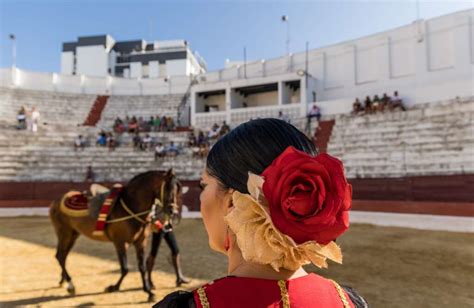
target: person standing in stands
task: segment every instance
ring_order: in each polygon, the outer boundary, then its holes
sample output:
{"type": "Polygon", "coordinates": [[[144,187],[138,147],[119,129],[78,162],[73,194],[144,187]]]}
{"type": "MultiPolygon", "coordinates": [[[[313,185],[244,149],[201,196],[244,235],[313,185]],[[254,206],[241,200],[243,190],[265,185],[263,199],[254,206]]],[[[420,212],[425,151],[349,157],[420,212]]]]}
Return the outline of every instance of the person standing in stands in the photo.
{"type": "Polygon", "coordinates": [[[32,108],[31,117],[31,128],[32,132],[36,133],[38,131],[38,127],[40,119],[40,114],[36,107],[34,107],[32,108]]]}
{"type": "Polygon", "coordinates": [[[89,183],[93,183],[95,180],[95,174],[92,169],[92,166],[88,166],[87,169],[86,174],[85,181],[89,183]]]}
{"type": "Polygon", "coordinates": [[[311,133],[311,123],[313,118],[316,118],[319,123],[321,116],[321,111],[319,107],[315,104],[314,104],[311,110],[308,112],[307,117],[307,122],[305,131],[309,136],[311,133]]]}

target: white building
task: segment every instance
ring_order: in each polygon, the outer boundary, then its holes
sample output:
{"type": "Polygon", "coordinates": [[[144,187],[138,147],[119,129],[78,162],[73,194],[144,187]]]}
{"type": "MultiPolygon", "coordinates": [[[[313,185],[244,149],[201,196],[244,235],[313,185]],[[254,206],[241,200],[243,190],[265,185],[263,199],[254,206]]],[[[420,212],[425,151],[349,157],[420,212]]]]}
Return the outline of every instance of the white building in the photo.
{"type": "Polygon", "coordinates": [[[382,95],[386,93],[390,96],[396,90],[408,106],[412,105],[462,97],[474,96],[474,10],[470,9],[426,20],[418,20],[406,26],[329,46],[289,55],[274,59],[256,61],[248,63],[227,62],[225,69],[206,73],[199,76],[197,85],[193,86],[191,92],[191,124],[198,127],[211,127],[213,123],[226,123],[236,124],[251,118],[276,116],[280,110],[293,118],[304,117],[308,109],[316,102],[322,110],[323,115],[346,113],[350,113],[355,97],[363,101],[366,96],[382,95]]]}
{"type": "Polygon", "coordinates": [[[62,74],[29,72],[17,68],[0,70],[0,86],[39,90],[107,95],[144,95],[189,94],[191,125],[198,127],[209,127],[224,120],[233,125],[251,118],[277,116],[280,110],[292,118],[303,117],[315,101],[321,108],[324,115],[350,113],[354,99],[358,97],[362,101],[367,96],[398,93],[408,106],[462,97],[474,96],[474,11],[471,9],[416,22],[394,29],[324,47],[277,58],[243,63],[229,62],[223,70],[204,72],[202,66],[194,66],[194,73],[200,69],[202,73],[191,76],[191,62],[196,60],[183,41],[180,48],[175,43],[167,45],[162,42],[147,44],[143,41],[129,42],[115,42],[108,36],[80,39],[77,43],[65,44],[63,56],[62,74]],[[180,59],[165,58],[165,55],[176,55],[177,50],[186,51],[186,58],[180,59]],[[148,76],[150,78],[123,78],[112,75],[140,77],[148,76]],[[157,57],[156,53],[164,58],[150,60],[146,56],[157,57]],[[171,72],[179,72],[181,76],[172,76],[171,72]],[[137,43],[140,51],[132,51],[137,43]],[[111,75],[107,75],[110,68],[111,75]]]}
{"type": "Polygon", "coordinates": [[[80,75],[104,77],[109,75],[127,78],[155,78],[172,76],[197,75],[205,72],[205,64],[203,60],[192,53],[186,41],[182,40],[147,42],[143,40],[125,41],[115,41],[109,34],[97,36],[79,37],[77,42],[71,42],[63,43],[61,58],[61,73],[65,75],[80,75]]]}

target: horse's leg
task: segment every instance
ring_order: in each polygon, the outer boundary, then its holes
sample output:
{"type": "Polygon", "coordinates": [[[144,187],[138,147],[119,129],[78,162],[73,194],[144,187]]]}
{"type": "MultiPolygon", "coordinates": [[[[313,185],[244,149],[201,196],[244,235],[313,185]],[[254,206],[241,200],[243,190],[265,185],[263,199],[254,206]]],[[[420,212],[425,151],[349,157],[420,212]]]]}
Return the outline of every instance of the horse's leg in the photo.
{"type": "Polygon", "coordinates": [[[128,273],[127,254],[127,245],[124,241],[116,242],[115,240],[114,244],[117,254],[119,262],[121,269],[121,275],[119,279],[115,285],[111,285],[104,290],[107,292],[113,292],[118,291],[122,282],[124,278],[127,274],[128,273]]]}
{"type": "Polygon", "coordinates": [[[60,266],[62,271],[61,274],[60,287],[66,280],[68,283],[68,287],[67,289],[70,294],[75,294],[75,289],[72,280],[67,271],[65,265],[67,256],[72,248],[75,242],[79,235],[79,233],[71,228],[67,221],[64,220],[64,216],[62,214],[59,210],[59,201],[56,200],[51,203],[50,208],[49,214],[55,230],[58,239],[56,257],[60,266]]]}
{"type": "Polygon", "coordinates": [[[72,280],[66,269],[66,259],[68,255],[79,235],[79,233],[71,229],[64,228],[58,236],[58,243],[57,248],[56,257],[62,269],[60,285],[62,285],[65,280],[68,283],[67,290],[71,295],[75,295],[75,288],[72,282],[72,280]]]}
{"type": "Polygon", "coordinates": [[[136,251],[138,268],[140,272],[142,280],[143,285],[143,289],[147,294],[148,292],[148,301],[151,302],[155,301],[155,297],[152,291],[151,292],[151,287],[149,283],[149,278],[147,277],[147,273],[145,265],[145,256],[146,238],[143,234],[135,243],[135,247],[136,251]]]}
{"type": "Polygon", "coordinates": [[[149,286],[150,284],[151,289],[155,289],[155,287],[152,281],[152,272],[154,265],[155,259],[158,253],[158,250],[160,246],[162,238],[163,238],[164,233],[161,229],[161,231],[152,233],[152,243],[150,253],[146,261],[147,270],[148,274],[149,286]]]}

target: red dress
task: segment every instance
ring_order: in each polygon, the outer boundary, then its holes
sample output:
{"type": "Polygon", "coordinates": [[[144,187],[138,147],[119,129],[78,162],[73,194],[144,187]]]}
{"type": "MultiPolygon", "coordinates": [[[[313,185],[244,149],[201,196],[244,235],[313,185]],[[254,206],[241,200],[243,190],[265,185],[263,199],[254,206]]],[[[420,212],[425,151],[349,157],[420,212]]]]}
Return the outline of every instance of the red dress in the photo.
{"type": "Polygon", "coordinates": [[[227,277],[216,280],[207,284],[193,292],[194,300],[196,307],[201,308],[214,308],[269,307],[289,307],[293,308],[298,307],[322,307],[326,308],[339,307],[349,307],[354,308],[354,305],[347,294],[338,284],[333,281],[311,273],[311,274],[286,281],[280,280],[280,281],[264,279],[235,277],[227,277]]]}

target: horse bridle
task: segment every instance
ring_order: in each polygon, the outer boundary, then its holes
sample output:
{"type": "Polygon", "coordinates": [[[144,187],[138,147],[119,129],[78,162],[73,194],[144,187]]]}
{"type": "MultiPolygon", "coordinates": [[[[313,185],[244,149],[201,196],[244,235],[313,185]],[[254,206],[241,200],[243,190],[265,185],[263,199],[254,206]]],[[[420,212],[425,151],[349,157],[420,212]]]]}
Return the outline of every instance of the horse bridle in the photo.
{"type": "MultiPolygon", "coordinates": [[[[141,216],[150,214],[151,212],[155,212],[155,217],[157,216],[156,207],[164,208],[163,202],[160,200],[163,200],[166,181],[163,181],[160,191],[160,198],[156,199],[150,210],[148,210],[138,213],[134,213],[125,203],[122,198],[119,198],[122,208],[130,215],[110,220],[106,220],[107,224],[125,221],[130,219],[134,219],[138,221],[143,224],[147,224],[148,222],[140,217],[141,216]]],[[[178,208],[178,205],[174,202],[170,203],[170,208],[178,208]]]]}

